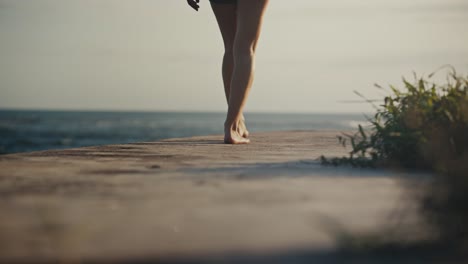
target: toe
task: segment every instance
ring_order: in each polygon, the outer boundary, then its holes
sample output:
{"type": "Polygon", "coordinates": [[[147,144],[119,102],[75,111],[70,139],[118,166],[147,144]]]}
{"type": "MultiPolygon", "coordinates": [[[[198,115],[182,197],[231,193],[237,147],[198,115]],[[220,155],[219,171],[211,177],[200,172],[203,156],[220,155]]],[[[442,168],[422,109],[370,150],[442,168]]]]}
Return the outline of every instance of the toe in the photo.
{"type": "Polygon", "coordinates": [[[236,136],[232,136],[226,135],[224,138],[224,143],[227,144],[246,144],[250,143],[250,139],[242,137],[238,135],[236,136]]]}

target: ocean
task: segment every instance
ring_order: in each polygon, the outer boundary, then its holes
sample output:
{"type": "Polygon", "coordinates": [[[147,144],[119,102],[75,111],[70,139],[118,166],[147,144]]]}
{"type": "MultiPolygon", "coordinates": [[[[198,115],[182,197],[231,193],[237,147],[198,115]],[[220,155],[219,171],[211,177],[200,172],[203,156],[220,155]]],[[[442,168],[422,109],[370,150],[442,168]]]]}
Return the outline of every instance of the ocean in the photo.
{"type": "MultiPolygon", "coordinates": [[[[203,135],[222,134],[225,113],[179,112],[121,112],[99,111],[66,111],[0,110],[0,154],[26,152],[53,149],[75,148],[76,147],[150,141],[155,141],[163,139],[203,135]]],[[[348,130],[356,128],[359,123],[365,124],[366,119],[364,114],[289,114],[267,113],[246,113],[246,122],[250,132],[296,130],[348,130]]]]}

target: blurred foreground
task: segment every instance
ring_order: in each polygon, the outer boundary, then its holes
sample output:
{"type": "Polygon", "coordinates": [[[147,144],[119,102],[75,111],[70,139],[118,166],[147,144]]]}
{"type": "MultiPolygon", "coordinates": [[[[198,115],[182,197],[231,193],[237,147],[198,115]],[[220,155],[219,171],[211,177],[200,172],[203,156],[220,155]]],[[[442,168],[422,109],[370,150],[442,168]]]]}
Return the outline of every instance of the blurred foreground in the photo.
{"type": "Polygon", "coordinates": [[[309,263],[314,260],[323,263],[340,263],[354,261],[361,263],[437,263],[449,260],[453,263],[461,262],[461,257],[453,255],[443,247],[417,248],[405,247],[408,243],[429,241],[433,235],[421,218],[413,194],[406,193],[408,185],[423,186],[432,175],[383,170],[322,167],[316,159],[324,153],[334,156],[344,155],[345,150],[336,143],[335,132],[272,132],[254,134],[250,145],[236,146],[221,144],[222,136],[210,136],[141,143],[6,155],[0,156],[0,261],[126,262],[211,263],[309,263]],[[396,238],[401,237],[402,247],[391,247],[384,250],[356,250],[356,245],[380,244],[381,239],[371,237],[362,243],[363,234],[388,234],[396,238]]]}

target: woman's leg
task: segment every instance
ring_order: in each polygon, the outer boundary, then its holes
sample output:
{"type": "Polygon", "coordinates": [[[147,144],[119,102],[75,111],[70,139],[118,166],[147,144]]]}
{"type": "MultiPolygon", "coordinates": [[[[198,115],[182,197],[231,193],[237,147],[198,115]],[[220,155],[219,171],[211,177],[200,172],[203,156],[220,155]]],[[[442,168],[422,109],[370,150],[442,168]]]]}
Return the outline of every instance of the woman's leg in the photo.
{"type": "Polygon", "coordinates": [[[234,61],[228,106],[228,111],[225,123],[225,143],[236,144],[249,143],[248,139],[242,137],[242,114],[248,94],[252,85],[253,81],[256,45],[259,38],[265,10],[269,0],[238,0],[237,9],[237,24],[236,33],[232,49],[234,61]]]}
{"type": "MultiPolygon", "coordinates": [[[[219,4],[211,3],[212,8],[218,23],[222,36],[224,44],[225,52],[223,57],[222,72],[225,94],[228,103],[229,102],[230,90],[234,65],[233,50],[234,41],[236,33],[237,23],[237,4],[219,4]]],[[[245,125],[245,119],[242,114],[241,119],[240,129],[243,137],[248,137],[249,133],[245,125]]]]}

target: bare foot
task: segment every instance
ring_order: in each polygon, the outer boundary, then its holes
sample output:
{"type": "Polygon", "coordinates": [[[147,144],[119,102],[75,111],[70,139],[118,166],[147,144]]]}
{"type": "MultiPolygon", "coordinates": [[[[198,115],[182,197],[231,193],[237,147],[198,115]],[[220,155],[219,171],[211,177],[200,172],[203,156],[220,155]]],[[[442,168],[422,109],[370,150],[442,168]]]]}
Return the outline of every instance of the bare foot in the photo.
{"type": "Polygon", "coordinates": [[[224,143],[227,144],[247,144],[251,142],[248,138],[244,137],[244,135],[248,135],[248,131],[246,130],[245,125],[242,120],[240,120],[231,125],[225,125],[225,132],[224,143]]]}
{"type": "Polygon", "coordinates": [[[246,127],[245,123],[245,119],[243,117],[240,121],[239,127],[240,125],[240,131],[242,131],[242,137],[247,138],[248,138],[250,134],[246,127]]]}

